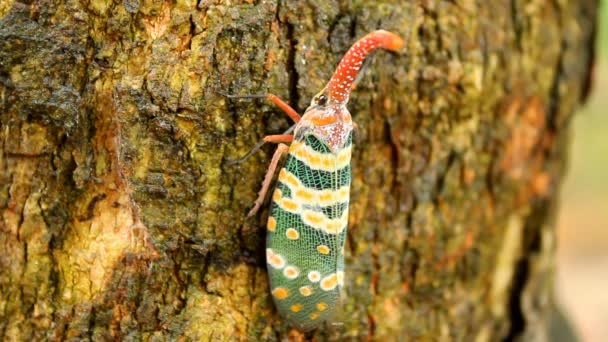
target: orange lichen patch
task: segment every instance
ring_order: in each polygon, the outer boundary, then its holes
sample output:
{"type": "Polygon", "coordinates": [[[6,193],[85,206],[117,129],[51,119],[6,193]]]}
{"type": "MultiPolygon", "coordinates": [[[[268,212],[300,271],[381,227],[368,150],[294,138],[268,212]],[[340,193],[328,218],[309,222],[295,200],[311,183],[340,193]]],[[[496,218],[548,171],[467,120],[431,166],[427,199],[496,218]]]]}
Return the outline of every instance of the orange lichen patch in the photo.
{"type": "Polygon", "coordinates": [[[268,219],[267,226],[268,231],[273,232],[276,230],[276,219],[274,217],[270,216],[268,219]]]}
{"type": "Polygon", "coordinates": [[[325,311],[328,307],[328,305],[324,302],[320,302],[316,304],[316,307],[318,311],[325,311]]]}
{"type": "Polygon", "coordinates": [[[289,295],[289,290],[286,288],[282,287],[278,287],[272,290],[272,294],[276,299],[281,300],[282,300],[288,297],[289,295]]]}
{"type": "Polygon", "coordinates": [[[536,175],[532,180],[532,188],[534,192],[537,196],[545,196],[549,194],[551,182],[551,178],[549,174],[545,172],[536,175]]]}
{"type": "Polygon", "coordinates": [[[306,297],[311,295],[313,292],[312,287],[308,286],[303,286],[299,288],[299,291],[301,295],[306,297]]]}
{"type": "Polygon", "coordinates": [[[279,174],[279,176],[278,180],[283,183],[291,187],[297,188],[301,186],[300,182],[295,175],[294,175],[285,169],[282,169],[279,174]]]}
{"type": "Polygon", "coordinates": [[[463,167],[462,172],[462,178],[463,182],[467,185],[471,185],[475,178],[475,170],[471,169],[473,168],[463,167]]]}
{"type": "Polygon", "coordinates": [[[283,273],[285,277],[289,279],[296,279],[300,272],[297,267],[292,266],[288,266],[284,269],[283,273]]]}
{"type": "Polygon", "coordinates": [[[145,29],[148,34],[153,40],[158,38],[162,36],[170,25],[171,15],[171,6],[165,2],[158,13],[154,16],[144,16],[143,21],[145,29]]]}
{"type": "Polygon", "coordinates": [[[314,312],[309,314],[309,318],[312,320],[316,320],[319,316],[319,313],[318,312],[314,312]]]}
{"type": "Polygon", "coordinates": [[[299,232],[293,228],[288,228],[285,233],[287,238],[291,240],[297,240],[300,236],[299,232]]]}
{"type": "Polygon", "coordinates": [[[338,281],[337,276],[334,272],[321,280],[320,285],[321,289],[325,291],[330,291],[334,289],[338,284],[338,281]]]}
{"type": "Polygon", "coordinates": [[[461,62],[455,59],[449,62],[448,63],[448,73],[447,77],[448,83],[452,84],[453,85],[457,84],[462,78],[465,74],[464,72],[464,68],[461,62]]]}
{"type": "Polygon", "coordinates": [[[466,231],[463,243],[453,252],[443,257],[435,266],[439,269],[447,267],[451,267],[468,252],[474,243],[474,235],[472,231],[466,231]]]}
{"type": "Polygon", "coordinates": [[[277,188],[274,192],[272,197],[273,201],[278,202],[282,197],[282,192],[281,190],[277,188]]]}
{"type": "Polygon", "coordinates": [[[302,304],[298,303],[291,305],[290,309],[291,311],[296,313],[302,310],[303,307],[302,304]]]}
{"type": "Polygon", "coordinates": [[[510,137],[505,141],[503,157],[500,161],[500,168],[508,174],[512,179],[520,179],[525,177],[531,173],[531,168],[535,159],[535,155],[541,156],[543,152],[543,148],[538,147],[543,144],[546,139],[544,135],[545,129],[547,125],[546,118],[546,108],[539,97],[534,97],[524,98],[516,97],[510,99],[504,111],[505,115],[504,121],[511,128],[510,137]]]}
{"type": "Polygon", "coordinates": [[[404,281],[401,286],[400,289],[401,294],[404,295],[408,294],[410,291],[410,283],[408,281],[404,281]]]}
{"type": "Polygon", "coordinates": [[[321,276],[319,272],[317,271],[310,271],[308,274],[308,279],[312,282],[318,282],[320,280],[321,276]]]}
{"type": "Polygon", "coordinates": [[[298,204],[294,201],[290,199],[286,198],[284,198],[277,202],[281,208],[287,211],[294,212],[296,212],[298,209],[298,204]]]}
{"type": "Polygon", "coordinates": [[[320,245],[318,246],[317,247],[317,251],[322,254],[326,255],[330,253],[330,250],[328,246],[324,245],[320,245]]]}
{"type": "Polygon", "coordinates": [[[264,64],[264,68],[266,71],[270,71],[276,59],[276,55],[274,51],[275,50],[270,49],[267,53],[267,57],[264,64]]]}

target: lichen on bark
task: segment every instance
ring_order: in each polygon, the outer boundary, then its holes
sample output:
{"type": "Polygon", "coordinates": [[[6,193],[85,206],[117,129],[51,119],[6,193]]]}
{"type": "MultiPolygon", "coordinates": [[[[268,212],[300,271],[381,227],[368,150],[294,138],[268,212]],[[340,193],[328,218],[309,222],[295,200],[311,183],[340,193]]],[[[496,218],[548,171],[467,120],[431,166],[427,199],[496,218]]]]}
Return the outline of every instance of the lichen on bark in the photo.
{"type": "Polygon", "coordinates": [[[563,174],[570,118],[588,91],[597,1],[423,1],[419,2],[249,1],[50,1],[8,1],[0,5],[0,205],[0,338],[8,340],[142,340],[270,340],[311,338],[337,340],[348,337],[379,340],[414,339],[486,340],[543,337],[546,314],[551,308],[551,284],[555,243],[552,221],[558,187],[563,174]],[[265,212],[252,219],[246,218],[272,152],[270,146],[235,167],[224,163],[243,154],[264,135],[284,131],[291,123],[277,110],[263,101],[230,100],[220,95],[274,92],[300,111],[325,84],[343,53],[356,38],[378,27],[394,31],[406,39],[406,48],[398,54],[377,53],[348,105],[359,127],[356,133],[347,260],[347,298],[337,322],[306,337],[288,328],[276,313],[270,300],[263,256],[265,212]]]}

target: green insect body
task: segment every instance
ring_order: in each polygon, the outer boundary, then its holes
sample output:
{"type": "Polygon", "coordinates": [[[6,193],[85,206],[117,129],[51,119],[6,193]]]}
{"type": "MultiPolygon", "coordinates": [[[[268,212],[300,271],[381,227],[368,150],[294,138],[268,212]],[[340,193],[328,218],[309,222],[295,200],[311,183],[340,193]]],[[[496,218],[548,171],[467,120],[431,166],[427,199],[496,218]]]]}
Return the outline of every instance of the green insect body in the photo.
{"type": "Polygon", "coordinates": [[[352,135],[349,131],[346,142],[337,153],[332,153],[328,147],[313,134],[305,133],[300,136],[297,132],[285,164],[279,175],[278,183],[273,195],[272,206],[267,227],[267,255],[268,269],[273,295],[277,308],[291,324],[303,331],[309,330],[331,317],[340,299],[344,273],[344,245],[347,229],[349,190],[351,180],[350,157],[350,149],[352,145],[352,135]]]}
{"type": "Polygon", "coordinates": [[[293,326],[302,331],[308,331],[318,327],[325,321],[330,320],[339,306],[344,282],[344,246],[347,232],[349,197],[351,178],[351,155],[353,122],[346,107],[352,86],[364,59],[374,49],[383,48],[395,51],[402,47],[404,41],[396,35],[386,31],[380,30],[370,33],[359,40],[346,53],[328,84],[313,100],[303,116],[297,121],[292,142],[289,147],[287,159],[279,174],[277,185],[273,193],[270,213],[267,225],[266,256],[272,296],[280,314],[293,326]]]}

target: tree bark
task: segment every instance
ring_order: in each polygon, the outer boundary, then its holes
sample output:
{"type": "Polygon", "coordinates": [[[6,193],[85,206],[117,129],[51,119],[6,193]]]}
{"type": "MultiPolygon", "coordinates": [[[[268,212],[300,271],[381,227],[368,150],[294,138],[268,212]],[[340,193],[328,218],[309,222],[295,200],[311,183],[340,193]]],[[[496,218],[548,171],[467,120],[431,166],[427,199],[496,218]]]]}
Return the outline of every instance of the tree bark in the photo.
{"type": "Polygon", "coordinates": [[[552,305],[555,235],[553,219],[566,156],[570,117],[589,92],[597,0],[559,1],[524,0],[383,2],[353,1],[176,1],[134,0],[112,1],[4,0],[0,5],[0,212],[0,340],[273,340],[292,339],[452,340],[543,339],[552,305]],[[377,53],[348,105],[359,128],[356,132],[345,278],[348,297],[336,322],[305,336],[289,328],[276,313],[269,294],[264,259],[265,212],[252,219],[246,219],[272,153],[270,146],[235,167],[224,163],[243,154],[264,135],[283,131],[291,123],[275,108],[262,101],[227,100],[221,93],[244,94],[274,92],[300,111],[325,84],[342,55],[355,39],[376,28],[391,30],[406,38],[406,47],[400,54],[377,53]]]}

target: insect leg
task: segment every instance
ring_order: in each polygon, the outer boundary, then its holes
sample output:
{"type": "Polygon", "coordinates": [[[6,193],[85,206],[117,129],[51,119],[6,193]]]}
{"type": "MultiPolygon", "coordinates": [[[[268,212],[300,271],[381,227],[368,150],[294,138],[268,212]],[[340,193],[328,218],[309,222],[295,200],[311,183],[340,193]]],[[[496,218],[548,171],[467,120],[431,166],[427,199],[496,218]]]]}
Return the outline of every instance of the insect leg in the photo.
{"type": "Polygon", "coordinates": [[[254,203],[254,207],[250,210],[247,216],[250,217],[256,214],[263,203],[267,192],[268,192],[272,178],[276,170],[279,161],[282,155],[288,151],[289,147],[281,142],[277,148],[273,156],[270,164],[267,171],[263,182],[262,187],[258,194],[258,196],[254,203]]]}
{"type": "Polygon", "coordinates": [[[243,98],[249,99],[256,98],[264,98],[272,102],[282,110],[296,123],[300,121],[301,117],[297,112],[297,111],[284,101],[277,96],[271,93],[265,94],[236,95],[226,94],[220,93],[224,96],[228,98],[236,98],[234,99],[243,98]]]}
{"type": "MultiPolygon", "coordinates": [[[[243,162],[245,160],[258,150],[267,142],[289,142],[293,140],[293,138],[290,138],[290,140],[274,141],[270,140],[266,140],[267,138],[272,137],[272,135],[266,137],[262,140],[260,141],[242,157],[235,160],[230,160],[226,161],[226,165],[229,166],[243,162]]],[[[291,127],[282,134],[276,136],[293,136],[289,133],[291,133],[295,130],[295,125],[291,127]]]]}
{"type": "Polygon", "coordinates": [[[279,135],[269,135],[263,138],[263,141],[266,142],[280,143],[285,142],[292,142],[294,138],[294,136],[290,134],[281,134],[279,135]]]}
{"type": "Polygon", "coordinates": [[[266,98],[270,101],[272,102],[280,108],[296,123],[300,121],[301,117],[292,107],[277,96],[269,93],[270,94],[266,94],[266,98]]]}

